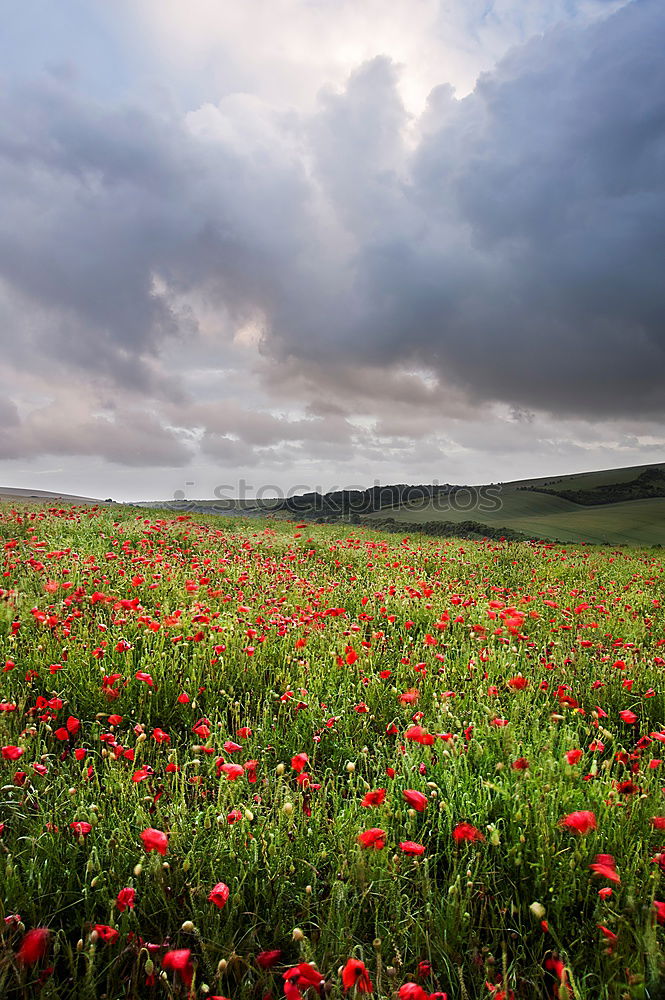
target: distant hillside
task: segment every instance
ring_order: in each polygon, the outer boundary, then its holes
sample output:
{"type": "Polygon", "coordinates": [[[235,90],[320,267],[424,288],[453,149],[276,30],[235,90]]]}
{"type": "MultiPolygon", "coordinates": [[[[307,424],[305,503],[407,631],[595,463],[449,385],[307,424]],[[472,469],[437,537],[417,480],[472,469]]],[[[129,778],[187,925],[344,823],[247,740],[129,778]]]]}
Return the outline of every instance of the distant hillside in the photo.
{"type": "MultiPolygon", "coordinates": [[[[665,463],[477,486],[453,484],[419,485],[402,484],[373,487],[366,490],[340,490],[327,493],[312,492],[282,499],[254,500],[179,500],[142,502],[134,506],[226,516],[296,518],[311,522],[355,522],[390,531],[417,531],[424,534],[458,535],[466,537],[533,538],[567,542],[591,542],[611,544],[665,545],[665,463]]],[[[40,490],[0,488],[0,501],[11,500],[102,504],[114,502],[40,490]]]]}
{"type": "Polygon", "coordinates": [[[517,480],[504,483],[504,486],[537,488],[544,487],[550,487],[563,490],[592,490],[598,487],[622,483],[633,480],[648,470],[658,470],[665,471],[665,462],[643,465],[617,468],[552,477],[545,477],[517,480]]]}
{"type": "Polygon", "coordinates": [[[646,468],[633,478],[625,481],[598,484],[594,486],[580,486],[573,488],[569,482],[551,486],[522,486],[517,488],[524,490],[531,490],[559,496],[578,504],[589,506],[633,500],[665,497],[665,468],[657,465],[646,468]]]}
{"type": "Polygon", "coordinates": [[[665,545],[665,464],[558,477],[554,479],[525,480],[488,487],[454,488],[443,498],[402,504],[387,511],[369,514],[366,521],[381,524],[388,513],[396,525],[413,530],[424,530],[430,534],[435,522],[460,524],[472,520],[486,526],[488,535],[494,536],[498,530],[517,532],[528,537],[573,542],[592,542],[614,544],[665,545]]]}
{"type": "Polygon", "coordinates": [[[100,504],[113,503],[112,500],[101,500],[93,498],[63,493],[58,493],[42,490],[34,490],[11,487],[0,487],[0,500],[10,500],[14,499],[23,501],[38,500],[61,500],[70,503],[93,504],[100,504]]]}

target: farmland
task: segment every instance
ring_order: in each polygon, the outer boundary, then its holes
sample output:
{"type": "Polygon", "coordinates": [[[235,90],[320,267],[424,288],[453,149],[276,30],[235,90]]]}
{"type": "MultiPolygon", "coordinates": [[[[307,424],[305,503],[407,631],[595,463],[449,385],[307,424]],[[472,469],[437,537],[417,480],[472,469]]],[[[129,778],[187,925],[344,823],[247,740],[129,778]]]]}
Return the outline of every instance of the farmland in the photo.
{"type": "Polygon", "coordinates": [[[387,515],[414,532],[419,524],[433,525],[437,520],[457,525],[472,519],[489,528],[506,528],[533,538],[541,538],[566,542],[590,542],[614,545],[665,545],[665,465],[654,465],[579,474],[546,479],[525,480],[493,485],[489,501],[482,502],[487,487],[474,487],[463,489],[448,502],[443,498],[405,503],[367,515],[367,523],[379,524],[387,515]]]}
{"type": "Polygon", "coordinates": [[[457,510],[450,507],[442,508],[426,502],[406,504],[390,511],[367,515],[368,524],[381,519],[387,512],[406,530],[417,531],[417,525],[439,519],[459,524],[473,517],[489,527],[496,526],[522,532],[530,538],[553,538],[565,542],[594,542],[598,543],[644,545],[665,544],[665,498],[644,499],[593,506],[581,506],[563,498],[543,493],[504,488],[501,494],[501,507],[495,510],[457,510]]]}
{"type": "MultiPolygon", "coordinates": [[[[663,799],[665,629],[662,610],[665,559],[658,549],[419,537],[416,515],[401,535],[379,533],[365,525],[325,525],[89,506],[32,506],[11,501],[0,507],[0,747],[0,898],[0,995],[49,998],[192,997],[263,998],[373,995],[404,1000],[615,1000],[659,996],[665,916],[665,803],[663,799]]],[[[559,498],[515,489],[515,502],[555,504],[559,498]]]]}

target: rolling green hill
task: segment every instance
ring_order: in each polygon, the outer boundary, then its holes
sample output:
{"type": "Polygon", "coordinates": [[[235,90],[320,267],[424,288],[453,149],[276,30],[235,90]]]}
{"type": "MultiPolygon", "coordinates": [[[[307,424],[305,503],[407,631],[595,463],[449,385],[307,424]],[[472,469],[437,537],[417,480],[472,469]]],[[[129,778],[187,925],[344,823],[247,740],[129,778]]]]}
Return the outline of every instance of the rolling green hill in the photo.
{"type": "Polygon", "coordinates": [[[468,492],[394,506],[365,516],[362,521],[379,524],[389,517],[406,526],[430,525],[435,521],[459,523],[471,520],[485,524],[491,529],[504,528],[523,533],[529,537],[545,538],[569,542],[589,542],[650,545],[665,544],[665,490],[658,485],[664,480],[665,465],[636,467],[546,479],[523,480],[492,487],[494,500],[482,500],[484,487],[476,487],[479,504],[470,508],[468,492]],[[616,502],[601,502],[613,496],[617,497],[616,502]],[[635,495],[634,499],[622,499],[626,495],[635,495]],[[640,489],[648,494],[640,498],[640,489]]]}
{"type": "Polygon", "coordinates": [[[565,490],[590,490],[603,486],[625,483],[638,477],[649,470],[656,470],[661,473],[665,473],[665,463],[619,468],[554,477],[544,477],[513,481],[503,484],[507,487],[528,487],[536,489],[542,487],[547,487],[558,491],[565,490]]]}

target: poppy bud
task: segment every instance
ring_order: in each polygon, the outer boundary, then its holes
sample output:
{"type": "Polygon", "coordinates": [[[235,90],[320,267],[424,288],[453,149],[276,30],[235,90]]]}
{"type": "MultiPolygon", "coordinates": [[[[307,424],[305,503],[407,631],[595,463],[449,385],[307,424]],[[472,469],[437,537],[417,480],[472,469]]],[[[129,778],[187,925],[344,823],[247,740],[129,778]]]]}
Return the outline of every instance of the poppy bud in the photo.
{"type": "Polygon", "coordinates": [[[226,971],[228,964],[227,960],[221,959],[218,964],[217,969],[219,974],[220,974],[226,971]]]}
{"type": "Polygon", "coordinates": [[[276,768],[276,771],[277,775],[283,775],[285,771],[285,766],[283,763],[279,763],[276,768]]]}
{"type": "Polygon", "coordinates": [[[183,922],[181,927],[181,931],[187,933],[193,933],[196,929],[194,924],[192,920],[187,920],[183,922]]]}
{"type": "Polygon", "coordinates": [[[294,807],[291,802],[286,802],[282,808],[283,813],[288,816],[292,814],[294,807]]]}
{"type": "Polygon", "coordinates": [[[347,772],[351,773],[355,772],[356,767],[355,763],[351,762],[347,762],[346,768],[347,772]]]}
{"type": "Polygon", "coordinates": [[[546,912],[545,908],[541,903],[536,901],[530,904],[529,908],[534,917],[538,920],[542,920],[544,917],[546,912]]]}
{"type": "Polygon", "coordinates": [[[305,936],[303,931],[297,927],[293,931],[292,936],[292,940],[299,942],[303,940],[305,936]]]}

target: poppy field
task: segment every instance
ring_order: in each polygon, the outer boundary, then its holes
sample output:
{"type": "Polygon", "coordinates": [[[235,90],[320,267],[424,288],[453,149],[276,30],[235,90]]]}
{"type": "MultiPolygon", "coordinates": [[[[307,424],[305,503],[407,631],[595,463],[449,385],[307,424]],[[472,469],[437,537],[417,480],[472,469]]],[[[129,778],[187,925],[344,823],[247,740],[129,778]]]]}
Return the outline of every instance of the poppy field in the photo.
{"type": "Polygon", "coordinates": [[[661,550],[382,535],[361,527],[205,517],[125,508],[8,506],[0,507],[0,995],[27,998],[216,997],[285,1000],[370,996],[417,1000],[621,1000],[664,995],[665,855],[664,557],[661,550]]]}

